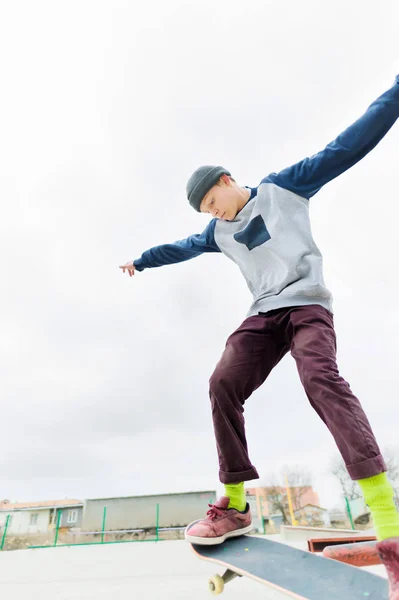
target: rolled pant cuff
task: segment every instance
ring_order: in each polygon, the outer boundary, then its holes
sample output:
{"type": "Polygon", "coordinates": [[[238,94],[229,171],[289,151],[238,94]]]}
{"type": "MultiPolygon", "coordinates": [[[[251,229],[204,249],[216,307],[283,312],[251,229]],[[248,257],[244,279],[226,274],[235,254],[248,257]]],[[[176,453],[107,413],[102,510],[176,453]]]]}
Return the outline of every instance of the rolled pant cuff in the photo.
{"type": "Polygon", "coordinates": [[[251,469],[239,472],[229,472],[219,471],[219,478],[221,483],[226,484],[232,484],[255,479],[259,479],[259,475],[254,466],[251,469]]]}
{"type": "Polygon", "coordinates": [[[380,454],[375,457],[368,459],[359,463],[350,465],[346,465],[349,474],[352,480],[356,480],[368,478],[379,474],[386,471],[387,469],[385,462],[381,454],[380,454]]]}

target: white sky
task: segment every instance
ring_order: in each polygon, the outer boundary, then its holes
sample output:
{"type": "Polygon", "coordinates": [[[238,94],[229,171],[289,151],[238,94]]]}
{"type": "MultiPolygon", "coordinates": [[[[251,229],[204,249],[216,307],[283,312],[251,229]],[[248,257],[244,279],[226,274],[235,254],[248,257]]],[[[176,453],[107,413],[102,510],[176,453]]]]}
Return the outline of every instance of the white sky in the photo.
{"type": "MultiPolygon", "coordinates": [[[[230,333],[243,321],[252,299],[236,266],[221,255],[206,255],[179,265],[146,271],[130,279],[117,268],[150,247],[203,231],[209,219],[192,211],[185,197],[186,180],[200,164],[223,164],[242,185],[256,186],[262,178],[322,149],[365,111],[371,102],[392,85],[399,68],[399,4],[387,0],[378,11],[375,2],[250,0],[146,1],[16,1],[2,4],[0,24],[0,114],[2,298],[0,356],[0,497],[22,500],[142,494],[217,488],[221,492],[208,396],[208,380],[230,333]]],[[[334,295],[340,370],[364,405],[382,449],[398,442],[397,372],[399,353],[397,188],[399,128],[397,123],[377,147],[360,163],[326,187],[311,201],[312,230],[325,259],[325,278],[334,295]]],[[[245,406],[250,455],[261,474],[260,484],[284,464],[300,464],[314,472],[314,486],[326,508],[339,502],[339,489],[328,473],[328,462],[336,453],[334,441],[305,398],[292,357],[287,356],[245,406]]]]}

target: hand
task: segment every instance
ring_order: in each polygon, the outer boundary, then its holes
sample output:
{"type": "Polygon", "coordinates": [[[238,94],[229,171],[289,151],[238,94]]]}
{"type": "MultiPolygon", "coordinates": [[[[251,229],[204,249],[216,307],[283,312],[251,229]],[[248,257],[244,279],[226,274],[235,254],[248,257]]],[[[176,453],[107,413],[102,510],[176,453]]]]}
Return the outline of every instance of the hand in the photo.
{"type": "Polygon", "coordinates": [[[119,267],[120,268],[124,271],[123,272],[124,274],[126,269],[128,273],[131,278],[134,274],[136,270],[132,260],[124,265],[119,267]]]}

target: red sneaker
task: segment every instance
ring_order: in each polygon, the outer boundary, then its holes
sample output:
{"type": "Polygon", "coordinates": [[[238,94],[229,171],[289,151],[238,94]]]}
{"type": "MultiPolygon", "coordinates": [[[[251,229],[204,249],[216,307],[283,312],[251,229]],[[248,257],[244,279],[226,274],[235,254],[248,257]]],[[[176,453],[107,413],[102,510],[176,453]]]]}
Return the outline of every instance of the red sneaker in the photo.
{"type": "Polygon", "coordinates": [[[185,531],[185,539],[191,543],[206,545],[214,545],[222,543],[228,538],[242,535],[247,533],[252,530],[252,518],[248,502],[245,510],[241,512],[232,508],[228,509],[229,497],[222,497],[214,504],[209,504],[210,510],[208,510],[206,519],[193,522],[188,525],[185,531]]]}
{"type": "Polygon", "coordinates": [[[399,600],[399,537],[392,537],[384,540],[378,543],[376,547],[382,562],[386,568],[389,584],[389,600],[399,600]]]}

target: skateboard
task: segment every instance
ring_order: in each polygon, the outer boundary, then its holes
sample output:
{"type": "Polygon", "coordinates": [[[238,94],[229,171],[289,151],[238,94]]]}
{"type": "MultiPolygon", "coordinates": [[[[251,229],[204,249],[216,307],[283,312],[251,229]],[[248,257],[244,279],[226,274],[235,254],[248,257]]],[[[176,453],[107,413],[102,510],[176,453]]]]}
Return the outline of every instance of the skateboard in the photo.
{"type": "Polygon", "coordinates": [[[195,554],[201,559],[217,563],[226,569],[224,574],[211,577],[209,581],[209,590],[215,595],[221,594],[226,583],[237,577],[247,576],[265,585],[269,588],[281,592],[287,597],[299,600],[388,600],[388,581],[384,578],[350,565],[294,548],[282,543],[251,535],[242,536],[228,539],[220,545],[207,545],[190,544],[195,554]]]}

